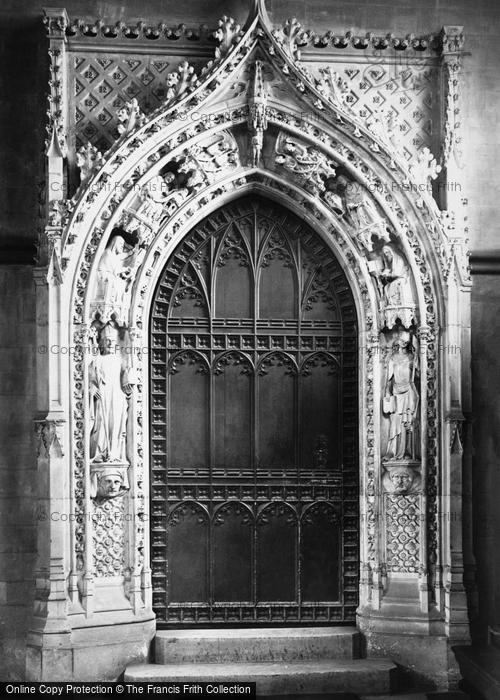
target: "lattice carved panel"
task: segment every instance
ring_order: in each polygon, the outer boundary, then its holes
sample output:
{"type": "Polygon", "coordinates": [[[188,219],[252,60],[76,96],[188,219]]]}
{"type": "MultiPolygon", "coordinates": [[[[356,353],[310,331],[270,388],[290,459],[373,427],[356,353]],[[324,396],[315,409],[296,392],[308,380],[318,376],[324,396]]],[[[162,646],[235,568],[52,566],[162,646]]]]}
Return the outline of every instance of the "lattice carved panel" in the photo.
{"type": "MultiPolygon", "coordinates": [[[[89,142],[96,146],[101,153],[105,153],[119,136],[117,111],[133,99],[137,99],[139,106],[145,114],[152,112],[166,99],[167,93],[166,79],[168,74],[176,70],[185,57],[158,54],[102,53],[78,52],[71,52],[70,60],[71,92],[73,98],[70,116],[70,134],[74,135],[74,146],[78,149],[89,142]]],[[[190,61],[197,72],[206,61],[202,59],[190,61]]]]}
{"type": "Polygon", "coordinates": [[[123,573],[124,565],[124,529],[125,515],[123,497],[106,501],[101,504],[94,505],[94,509],[92,514],[94,555],[93,559],[94,571],[97,577],[113,577],[123,573]]]}
{"type": "Polygon", "coordinates": [[[437,142],[439,131],[439,112],[436,100],[438,73],[437,67],[427,60],[402,58],[400,62],[394,63],[368,57],[367,62],[337,62],[317,64],[306,64],[313,75],[318,78],[325,77],[325,69],[337,73],[343,84],[345,102],[363,122],[371,122],[378,117],[387,127],[390,138],[407,161],[412,163],[426,146],[434,153],[438,153],[437,142]]]}
{"type": "Polygon", "coordinates": [[[418,572],[419,564],[420,530],[420,510],[419,497],[416,493],[411,495],[386,495],[386,536],[387,564],[388,570],[395,572],[418,572]]]}

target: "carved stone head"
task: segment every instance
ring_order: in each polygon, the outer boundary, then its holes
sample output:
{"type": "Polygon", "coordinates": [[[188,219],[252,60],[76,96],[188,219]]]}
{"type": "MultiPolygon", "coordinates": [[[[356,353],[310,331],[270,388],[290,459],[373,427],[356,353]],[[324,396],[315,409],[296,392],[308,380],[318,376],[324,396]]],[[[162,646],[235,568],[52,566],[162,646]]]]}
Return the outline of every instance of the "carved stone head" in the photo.
{"type": "Polygon", "coordinates": [[[394,493],[407,493],[411,487],[413,483],[414,479],[413,471],[408,468],[398,468],[390,471],[390,479],[393,485],[394,489],[394,493]]]}
{"type": "Polygon", "coordinates": [[[385,245],[382,249],[382,255],[384,260],[387,265],[390,265],[392,262],[394,257],[394,253],[392,249],[389,245],[385,245]]]}
{"type": "Polygon", "coordinates": [[[387,492],[401,495],[413,492],[418,486],[420,482],[420,476],[410,467],[402,465],[392,467],[385,472],[383,480],[384,486],[387,492]]]}
{"type": "Polygon", "coordinates": [[[114,253],[119,254],[123,253],[125,248],[125,239],[120,235],[116,234],[111,237],[107,247],[110,251],[114,253]]]}
{"type": "Polygon", "coordinates": [[[411,337],[409,333],[401,332],[397,334],[392,343],[392,354],[401,353],[411,353],[411,337]]]}
{"type": "Polygon", "coordinates": [[[124,495],[130,488],[128,483],[127,474],[127,465],[100,465],[96,468],[93,468],[91,474],[91,481],[92,487],[91,496],[97,503],[124,495]]]}
{"type": "Polygon", "coordinates": [[[118,326],[114,323],[110,322],[103,326],[99,334],[99,338],[98,342],[99,346],[99,351],[101,355],[108,355],[117,352],[119,345],[120,335],[118,326]]]}

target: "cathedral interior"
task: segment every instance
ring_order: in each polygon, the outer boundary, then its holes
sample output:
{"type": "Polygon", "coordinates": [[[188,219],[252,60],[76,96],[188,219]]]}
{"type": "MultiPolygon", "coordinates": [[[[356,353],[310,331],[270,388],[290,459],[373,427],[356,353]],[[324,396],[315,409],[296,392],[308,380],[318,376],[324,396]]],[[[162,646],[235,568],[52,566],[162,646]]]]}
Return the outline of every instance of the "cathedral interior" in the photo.
{"type": "Polygon", "coordinates": [[[299,685],[310,696],[348,690],[359,698],[400,692],[462,692],[457,698],[500,699],[500,468],[500,356],[496,349],[500,330],[499,158],[500,11],[495,0],[356,0],[184,0],[68,0],[62,8],[24,0],[0,3],[4,95],[1,112],[0,351],[0,647],[1,681],[192,681],[215,678],[256,678],[258,696],[297,694],[299,685]]]}

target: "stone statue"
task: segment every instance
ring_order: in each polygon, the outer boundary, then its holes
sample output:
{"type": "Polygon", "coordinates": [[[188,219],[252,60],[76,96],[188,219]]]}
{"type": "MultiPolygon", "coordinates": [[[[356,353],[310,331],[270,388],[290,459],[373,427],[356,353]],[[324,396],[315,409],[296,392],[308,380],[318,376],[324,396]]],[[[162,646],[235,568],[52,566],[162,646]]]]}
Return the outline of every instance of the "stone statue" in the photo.
{"type": "Polygon", "coordinates": [[[136,254],[126,244],[124,238],[120,235],[116,234],[111,237],[98,265],[97,272],[97,287],[95,297],[95,301],[99,301],[120,308],[123,303],[125,294],[128,288],[130,282],[136,254]]]}
{"type": "Polygon", "coordinates": [[[202,172],[195,160],[190,157],[186,157],[181,163],[178,169],[179,174],[185,175],[185,181],[184,186],[180,191],[187,191],[186,195],[190,192],[197,192],[202,188],[205,183],[205,180],[202,172]]]}
{"type": "Polygon", "coordinates": [[[263,66],[262,61],[255,61],[252,90],[249,99],[249,109],[247,123],[251,139],[251,165],[256,168],[260,162],[264,140],[264,134],[268,126],[267,97],[268,97],[263,74],[263,66]]]}
{"type": "Polygon", "coordinates": [[[389,430],[387,448],[383,461],[415,460],[417,456],[418,444],[418,418],[419,396],[415,383],[415,378],[417,370],[417,358],[412,348],[409,333],[407,336],[401,335],[393,343],[387,370],[387,377],[383,402],[383,412],[389,415],[389,430]]]}
{"type": "Polygon", "coordinates": [[[91,362],[89,372],[90,416],[92,425],[90,437],[90,458],[93,463],[106,464],[113,463],[126,464],[126,443],[127,399],[130,395],[134,384],[133,371],[129,363],[129,358],[126,353],[125,333],[115,322],[111,321],[100,330],[98,342],[98,353],[91,362]]]}
{"type": "Polygon", "coordinates": [[[382,249],[382,271],[378,274],[382,284],[382,292],[385,320],[387,328],[393,328],[398,319],[406,329],[414,322],[415,310],[416,306],[414,301],[410,277],[410,271],[404,257],[390,245],[385,245],[382,249]]]}
{"type": "Polygon", "coordinates": [[[387,229],[387,222],[379,213],[372,198],[364,187],[360,184],[347,178],[342,174],[336,180],[337,193],[343,201],[345,214],[355,229],[357,237],[361,244],[369,251],[373,250],[372,236],[374,235],[383,240],[389,241],[389,233],[387,229]]]}
{"type": "Polygon", "coordinates": [[[387,468],[383,477],[383,485],[385,490],[389,493],[404,495],[405,494],[415,492],[420,485],[421,481],[420,475],[416,472],[411,467],[402,465],[403,466],[395,466],[387,468]]]}
{"type": "Polygon", "coordinates": [[[168,171],[164,176],[158,175],[154,176],[141,190],[140,195],[141,202],[136,212],[136,215],[153,223],[159,222],[165,212],[165,204],[172,190],[171,185],[175,180],[175,175],[168,171]]]}
{"type": "Polygon", "coordinates": [[[260,161],[263,145],[263,131],[259,130],[254,133],[251,137],[252,156],[251,161],[253,167],[257,167],[260,161]]]}

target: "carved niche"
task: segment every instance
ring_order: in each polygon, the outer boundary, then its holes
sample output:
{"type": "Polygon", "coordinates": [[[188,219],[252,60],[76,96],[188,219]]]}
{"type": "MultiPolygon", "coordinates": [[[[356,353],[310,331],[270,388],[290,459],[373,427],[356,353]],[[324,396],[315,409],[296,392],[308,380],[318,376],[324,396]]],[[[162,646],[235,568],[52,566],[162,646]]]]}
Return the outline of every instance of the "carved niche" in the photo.
{"type": "Polygon", "coordinates": [[[89,444],[92,497],[100,501],[123,495],[129,488],[127,473],[129,462],[127,455],[127,425],[129,402],[135,382],[134,372],[130,358],[130,342],[127,329],[119,326],[113,319],[104,323],[94,322],[93,328],[97,343],[88,369],[90,431],[89,444]]]}
{"type": "Polygon", "coordinates": [[[387,242],[375,252],[368,264],[369,269],[376,280],[379,293],[379,300],[382,326],[390,330],[398,326],[408,329],[417,323],[417,307],[410,268],[404,256],[399,250],[397,245],[391,242],[387,242]]]}
{"type": "Polygon", "coordinates": [[[125,236],[129,237],[126,231],[115,227],[110,237],[98,264],[95,286],[92,295],[91,309],[93,319],[97,319],[103,324],[112,321],[122,325],[126,323],[130,285],[144,251],[138,241],[134,246],[125,240],[125,236]]]}

